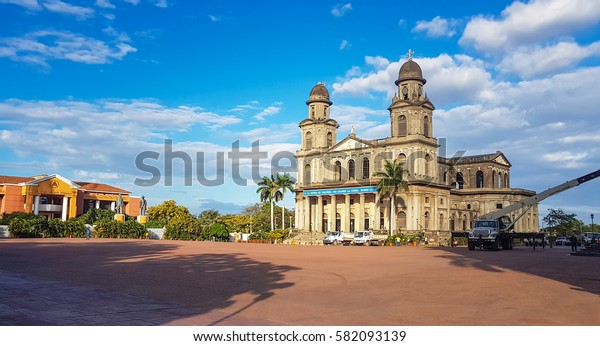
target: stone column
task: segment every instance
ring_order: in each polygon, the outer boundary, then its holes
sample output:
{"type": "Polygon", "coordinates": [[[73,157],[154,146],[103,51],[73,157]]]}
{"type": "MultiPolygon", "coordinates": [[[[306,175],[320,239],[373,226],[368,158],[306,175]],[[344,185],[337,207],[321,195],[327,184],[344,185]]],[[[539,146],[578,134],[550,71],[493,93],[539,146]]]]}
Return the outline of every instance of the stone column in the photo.
{"type": "Polygon", "coordinates": [[[380,229],[380,209],[379,198],[379,193],[375,193],[374,196],[375,196],[374,205],[374,221],[373,228],[376,229],[380,229]]]}
{"type": "Polygon", "coordinates": [[[350,196],[351,195],[347,194],[345,196],[344,213],[343,217],[342,228],[343,232],[350,232],[350,196]]]}
{"type": "Polygon", "coordinates": [[[322,232],[323,228],[322,226],[323,214],[323,199],[322,195],[317,197],[317,202],[315,220],[315,231],[318,232],[322,232]]]}
{"type": "Polygon", "coordinates": [[[328,229],[331,231],[335,231],[336,229],[337,216],[337,212],[336,195],[331,195],[331,216],[329,219],[331,222],[331,227],[328,229]]]}
{"type": "Polygon", "coordinates": [[[295,222],[294,224],[296,229],[303,229],[303,216],[302,203],[301,199],[300,202],[296,196],[295,203],[295,214],[294,219],[295,217],[295,222]]]}
{"type": "Polygon", "coordinates": [[[304,230],[311,231],[311,226],[310,221],[311,223],[310,210],[310,197],[304,197],[304,230]]]}
{"type": "Polygon", "coordinates": [[[33,211],[34,215],[39,215],[39,211],[40,197],[39,195],[35,195],[34,198],[34,204],[33,211]]]}
{"type": "Polygon", "coordinates": [[[64,198],[63,196],[62,214],[62,220],[65,221],[67,220],[68,210],[68,208],[69,198],[65,196],[64,198]]]}
{"type": "Polygon", "coordinates": [[[365,212],[365,194],[360,194],[359,197],[359,201],[358,216],[356,219],[359,225],[355,225],[355,229],[358,230],[365,230],[364,228],[365,220],[364,216],[365,212]]]}
{"type": "Polygon", "coordinates": [[[100,200],[96,200],[95,203],[95,209],[100,209],[100,200]]]}

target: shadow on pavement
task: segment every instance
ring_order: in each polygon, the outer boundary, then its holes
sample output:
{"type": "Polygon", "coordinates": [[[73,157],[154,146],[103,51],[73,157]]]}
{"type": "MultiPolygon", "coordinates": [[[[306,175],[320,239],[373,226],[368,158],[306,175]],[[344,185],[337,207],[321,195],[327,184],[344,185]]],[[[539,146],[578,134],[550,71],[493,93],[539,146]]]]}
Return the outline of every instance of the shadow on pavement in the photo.
{"type": "Polygon", "coordinates": [[[574,290],[586,291],[600,296],[600,275],[597,268],[600,268],[600,257],[570,256],[570,247],[538,248],[534,250],[530,247],[516,247],[512,250],[503,250],[499,251],[481,250],[470,251],[465,247],[431,247],[426,250],[439,252],[439,257],[446,259],[455,267],[468,267],[490,272],[501,272],[505,270],[517,271],[550,279],[574,286],[574,290]]]}
{"type": "Polygon", "coordinates": [[[39,241],[0,241],[0,325],[161,325],[189,317],[207,314],[203,324],[236,323],[230,318],[243,318],[236,315],[255,304],[272,296],[276,290],[287,288],[294,284],[285,281],[285,273],[299,268],[256,261],[241,253],[212,253],[203,246],[186,246],[181,248],[175,243],[166,243],[150,241],[101,241],[77,242],[53,240],[49,242],[39,241]]]}

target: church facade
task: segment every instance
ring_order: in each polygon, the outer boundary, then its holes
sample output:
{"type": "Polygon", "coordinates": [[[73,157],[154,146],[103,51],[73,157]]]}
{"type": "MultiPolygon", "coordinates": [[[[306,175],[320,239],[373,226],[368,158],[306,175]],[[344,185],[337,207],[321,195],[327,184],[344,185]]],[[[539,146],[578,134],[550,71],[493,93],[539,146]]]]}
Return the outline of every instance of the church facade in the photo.
{"type": "MultiPolygon", "coordinates": [[[[302,138],[301,147],[297,152],[297,176],[295,214],[296,229],[313,232],[339,231],[348,232],[363,230],[385,231],[394,234],[398,232],[409,233],[424,232],[431,238],[447,239],[451,231],[469,230],[474,220],[479,216],[502,208],[535,194],[536,192],[510,187],[510,162],[502,152],[479,155],[448,158],[439,156],[439,142],[433,135],[434,106],[424,91],[426,81],[418,64],[410,56],[400,69],[396,82],[397,92],[388,109],[390,113],[390,137],[372,140],[358,137],[353,130],[347,137],[337,142],[338,123],[330,116],[331,102],[327,88],[320,82],[311,90],[308,102],[308,117],[299,123],[302,138]],[[380,195],[376,187],[378,180],[374,175],[383,169],[384,161],[396,159],[402,163],[405,170],[404,178],[409,184],[408,191],[399,191],[395,198],[395,208],[391,208],[389,196],[380,195]],[[394,210],[395,218],[390,218],[390,211],[394,210]]],[[[536,204],[515,225],[515,231],[538,231],[538,212],[536,204]]]]}

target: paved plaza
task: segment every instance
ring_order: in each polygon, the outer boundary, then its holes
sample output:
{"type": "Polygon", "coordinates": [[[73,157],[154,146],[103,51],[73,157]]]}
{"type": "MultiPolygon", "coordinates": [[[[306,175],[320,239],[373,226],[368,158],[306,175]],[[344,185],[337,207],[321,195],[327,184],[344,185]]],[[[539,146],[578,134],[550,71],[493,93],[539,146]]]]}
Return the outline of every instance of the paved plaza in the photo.
{"type": "Polygon", "coordinates": [[[469,251],[465,248],[415,247],[334,247],[110,239],[0,239],[0,325],[355,325],[431,325],[454,326],[483,325],[600,325],[600,257],[569,256],[570,247],[538,248],[519,247],[512,251],[469,251]]]}

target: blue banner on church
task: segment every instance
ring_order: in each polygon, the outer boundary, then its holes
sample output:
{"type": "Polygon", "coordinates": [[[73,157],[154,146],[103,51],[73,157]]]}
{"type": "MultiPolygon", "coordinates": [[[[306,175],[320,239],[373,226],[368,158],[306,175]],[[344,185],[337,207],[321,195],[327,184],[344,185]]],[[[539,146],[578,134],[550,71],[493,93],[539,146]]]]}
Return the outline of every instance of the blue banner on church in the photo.
{"type": "Polygon", "coordinates": [[[377,186],[368,186],[366,187],[340,188],[332,189],[311,190],[307,190],[303,192],[305,196],[312,196],[333,195],[352,194],[373,193],[377,192],[377,186]]]}

